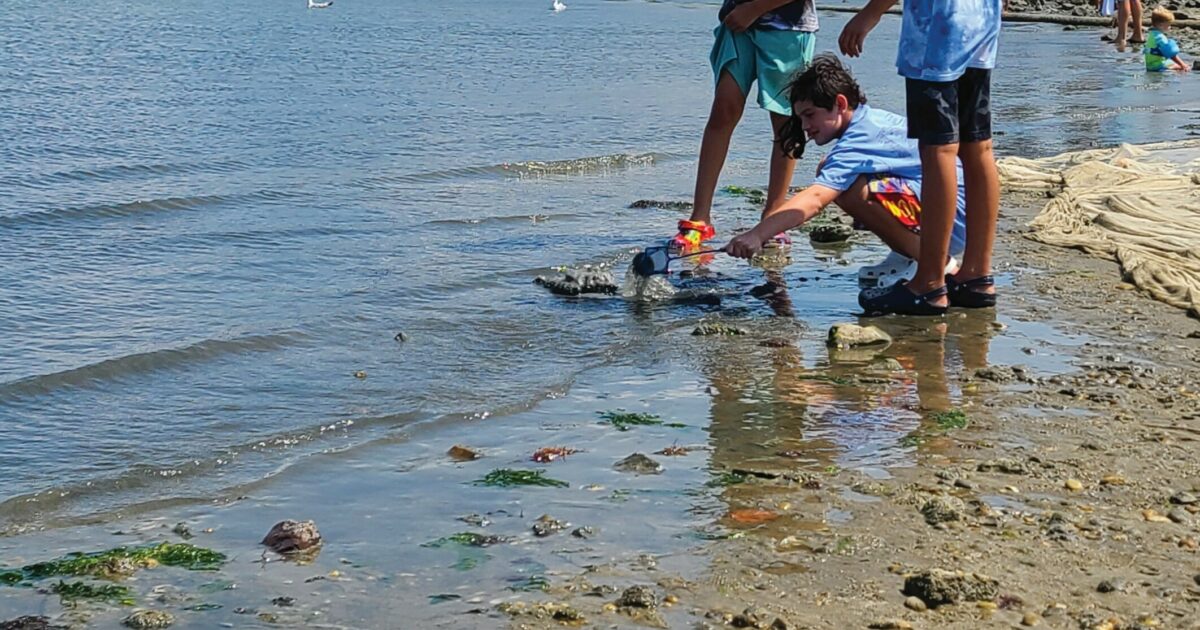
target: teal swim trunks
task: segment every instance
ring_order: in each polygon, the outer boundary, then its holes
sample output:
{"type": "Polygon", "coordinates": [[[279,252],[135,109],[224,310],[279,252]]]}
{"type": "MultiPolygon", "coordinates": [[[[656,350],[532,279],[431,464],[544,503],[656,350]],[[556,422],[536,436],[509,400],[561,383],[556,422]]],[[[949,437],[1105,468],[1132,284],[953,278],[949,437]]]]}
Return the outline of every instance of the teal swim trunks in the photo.
{"type": "Polygon", "coordinates": [[[789,30],[752,29],[736,34],[720,24],[714,31],[715,40],[710,56],[715,81],[719,81],[722,71],[729,72],[738,84],[744,95],[748,95],[751,86],[757,79],[759,91],[758,104],[765,110],[790,117],[792,110],[786,89],[792,78],[810,64],[815,52],[815,33],[789,30]]]}

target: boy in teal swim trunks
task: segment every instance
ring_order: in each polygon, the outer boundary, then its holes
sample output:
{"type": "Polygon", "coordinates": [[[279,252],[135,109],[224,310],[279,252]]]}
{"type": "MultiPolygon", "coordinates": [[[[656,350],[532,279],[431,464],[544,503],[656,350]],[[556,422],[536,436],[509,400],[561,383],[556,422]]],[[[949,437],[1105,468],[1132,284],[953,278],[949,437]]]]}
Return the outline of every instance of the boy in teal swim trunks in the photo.
{"type": "Polygon", "coordinates": [[[1143,49],[1146,67],[1148,71],[1160,72],[1173,69],[1186,72],[1190,69],[1180,56],[1180,48],[1176,40],[1169,38],[1167,34],[1175,18],[1173,12],[1162,6],[1153,11],[1151,18],[1152,27],[1149,32],[1149,37],[1143,49]]]}
{"type": "MultiPolygon", "coordinates": [[[[758,81],[758,104],[769,112],[776,138],[793,111],[784,94],[790,78],[807,67],[813,56],[818,22],[813,0],[725,0],[718,16],[722,23],[714,31],[715,41],[710,55],[716,86],[710,115],[703,135],[695,186],[693,211],[689,220],[679,222],[678,233],[670,242],[670,246],[681,249],[693,248],[716,235],[711,222],[711,207],[718,179],[728,153],[731,136],[742,115],[751,85],[758,81]]],[[[786,197],[796,161],[784,153],[777,138],[772,145],[769,180],[764,215],[779,205],[786,197]]]]}
{"type": "MultiPolygon", "coordinates": [[[[922,167],[918,141],[907,137],[908,125],[904,117],[868,106],[864,93],[843,64],[831,55],[820,55],[792,83],[787,91],[795,115],[781,129],[782,150],[797,155],[808,140],[820,146],[833,145],[821,163],[812,185],[767,211],[757,226],[731,240],[725,249],[734,257],[751,258],[776,234],[805,224],[830,204],[836,204],[901,255],[915,259],[920,249],[922,167]]],[[[965,196],[960,185],[950,238],[950,252],[957,255],[965,248],[965,196]]]]}

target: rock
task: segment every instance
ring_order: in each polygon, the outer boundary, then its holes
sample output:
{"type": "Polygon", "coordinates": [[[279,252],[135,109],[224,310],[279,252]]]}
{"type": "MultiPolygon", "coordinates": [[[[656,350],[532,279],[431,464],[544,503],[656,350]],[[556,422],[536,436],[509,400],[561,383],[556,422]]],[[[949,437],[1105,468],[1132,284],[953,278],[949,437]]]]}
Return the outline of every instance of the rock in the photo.
{"type": "Polygon", "coordinates": [[[1079,480],[1075,479],[1067,479],[1064,484],[1065,488],[1073,492],[1080,492],[1083,488],[1083,484],[1079,480]]]}
{"type": "Polygon", "coordinates": [[[1191,515],[1185,510],[1179,508],[1175,508],[1171,510],[1167,514],[1168,519],[1178,524],[1188,525],[1191,521],[1191,515]]]}
{"type": "Polygon", "coordinates": [[[963,520],[966,507],[962,500],[949,496],[939,496],[926,501],[922,506],[920,510],[926,522],[931,525],[935,525],[946,522],[963,520]]]}
{"type": "Polygon", "coordinates": [[[1104,580],[1099,583],[1096,588],[1096,592],[1103,593],[1122,592],[1126,590],[1127,584],[1125,581],[1118,579],[1112,580],[1104,580]]]}
{"type": "Polygon", "coordinates": [[[593,527],[584,526],[577,528],[571,532],[572,536],[586,540],[592,538],[596,535],[596,531],[593,527]]]}
{"type": "Polygon", "coordinates": [[[1062,30],[1065,31],[1073,31],[1077,30],[1078,27],[1077,27],[1073,25],[1065,25],[1062,30]]]}
{"type": "Polygon", "coordinates": [[[479,451],[462,445],[453,445],[446,453],[453,459],[457,461],[469,461],[478,459],[482,456],[479,451]]]}
{"type": "Polygon", "coordinates": [[[874,630],[912,630],[913,626],[907,621],[896,619],[898,620],[889,620],[872,623],[868,625],[868,628],[874,630]]]}
{"type": "Polygon", "coordinates": [[[693,336],[727,335],[729,336],[744,335],[745,331],[737,327],[717,322],[705,322],[697,326],[692,332],[693,336]]]}
{"type": "Polygon", "coordinates": [[[409,341],[410,337],[406,332],[400,331],[394,336],[394,340],[403,343],[409,341]]]}
{"type": "Polygon", "coordinates": [[[294,597],[286,596],[282,596],[272,599],[271,602],[272,604],[279,607],[293,607],[296,601],[294,597]]]}
{"type": "Polygon", "coordinates": [[[839,223],[832,224],[824,224],[813,227],[809,232],[810,239],[816,243],[839,243],[848,240],[853,234],[855,230],[851,226],[839,223]]]}
{"type": "Polygon", "coordinates": [[[840,323],[831,327],[828,334],[827,345],[831,347],[842,348],[849,348],[879,344],[890,344],[892,340],[888,334],[875,326],[861,326],[850,323],[840,323]]]}
{"type": "Polygon", "coordinates": [[[645,455],[640,453],[635,453],[615,463],[613,467],[616,471],[640,474],[660,474],[663,470],[662,465],[645,455]]]}
{"type": "Polygon", "coordinates": [[[1016,459],[1006,458],[991,460],[978,464],[977,469],[980,472],[999,472],[1007,474],[1022,475],[1027,475],[1031,473],[1030,467],[1026,463],[1016,459]]]}
{"type": "Polygon", "coordinates": [[[1022,625],[1031,627],[1036,626],[1041,622],[1041,617],[1037,613],[1030,611],[1032,612],[1026,612],[1023,616],[1021,622],[1022,625]]]}
{"type": "Polygon", "coordinates": [[[545,287],[552,293],[557,295],[576,296],[583,294],[605,294],[612,295],[617,293],[619,288],[611,272],[604,268],[587,265],[582,268],[565,270],[561,277],[552,278],[541,276],[535,278],[534,283],[545,287]]]}
{"type": "Polygon", "coordinates": [[[1113,474],[1109,474],[1101,478],[1100,483],[1107,486],[1125,485],[1126,481],[1123,477],[1113,474]]]}
{"type": "Polygon", "coordinates": [[[321,544],[321,536],[312,520],[300,522],[289,520],[285,520],[276,524],[263,539],[262,543],[278,553],[284,554],[303,551],[317,547],[321,544]]]}
{"type": "Polygon", "coordinates": [[[544,514],[536,520],[532,527],[534,535],[538,537],[545,537],[562,530],[570,525],[554,518],[547,514],[544,514]]]}
{"type": "Polygon", "coordinates": [[[652,208],[683,211],[689,211],[693,209],[693,203],[685,201],[669,201],[642,199],[633,202],[628,207],[632,209],[648,209],[652,208]]]}
{"type": "Polygon", "coordinates": [[[169,613],[164,611],[150,610],[142,610],[133,613],[125,618],[122,622],[125,626],[136,629],[152,629],[165,628],[173,624],[175,620],[173,616],[169,613]]]}
{"type": "Polygon", "coordinates": [[[624,607],[648,609],[655,609],[657,606],[657,598],[653,590],[649,587],[641,585],[636,585],[626,589],[618,599],[615,604],[619,607],[624,607]]]}
{"type": "Polygon", "coordinates": [[[491,520],[479,514],[472,513],[458,518],[457,520],[479,527],[486,527],[491,524],[491,520]]]}
{"type": "Polygon", "coordinates": [[[932,569],[906,577],[903,594],[920,598],[929,606],[934,608],[946,604],[953,604],[963,602],[993,600],[998,594],[999,587],[997,581],[984,575],[947,571],[939,569],[932,569]]]}
{"type": "Polygon", "coordinates": [[[772,630],[786,630],[790,627],[782,618],[776,617],[768,611],[758,608],[747,607],[742,613],[735,615],[730,618],[728,623],[734,627],[741,628],[765,629],[772,630]]]}
{"type": "Polygon", "coordinates": [[[1200,502],[1200,498],[1190,492],[1184,491],[1178,491],[1170,497],[1170,503],[1178,505],[1191,505],[1200,502]]]}
{"type": "Polygon", "coordinates": [[[10,620],[0,622],[0,630],[64,630],[66,626],[51,625],[48,617],[40,616],[27,615],[10,620]]]}
{"type": "Polygon", "coordinates": [[[1199,587],[1200,585],[1200,574],[1197,574],[1193,576],[1193,580],[1199,587]]]}
{"type": "Polygon", "coordinates": [[[353,377],[360,379],[364,379],[368,376],[366,372],[362,370],[358,370],[353,373],[353,377]]]}
{"type": "MultiPolygon", "coordinates": [[[[1196,331],[1189,332],[1186,338],[1200,339],[1200,330],[1196,331]]],[[[1200,69],[1200,58],[1193,63],[1194,69],[1200,69]]]]}
{"type": "Polygon", "coordinates": [[[977,369],[974,374],[974,378],[1000,383],[1005,383],[1010,382],[1016,379],[1016,374],[1012,368],[1005,366],[992,366],[985,368],[977,369]]]}
{"type": "Polygon", "coordinates": [[[1144,520],[1148,522],[1161,523],[1170,522],[1170,519],[1160,514],[1155,509],[1146,509],[1141,512],[1144,520]]]}
{"type": "Polygon", "coordinates": [[[928,608],[924,601],[919,598],[914,596],[910,596],[904,600],[904,606],[917,612],[925,612],[928,608]]]}

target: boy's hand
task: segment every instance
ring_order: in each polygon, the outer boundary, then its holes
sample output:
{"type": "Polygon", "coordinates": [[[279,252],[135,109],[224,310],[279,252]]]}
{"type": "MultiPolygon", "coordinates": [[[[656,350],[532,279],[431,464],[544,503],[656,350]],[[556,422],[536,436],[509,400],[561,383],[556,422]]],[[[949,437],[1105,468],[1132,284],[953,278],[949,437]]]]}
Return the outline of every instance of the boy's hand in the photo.
{"type": "Polygon", "coordinates": [[[762,16],[762,12],[757,8],[753,2],[741,4],[735,7],[726,17],[723,22],[724,26],[734,33],[739,33],[744,32],[753,26],[754,23],[762,16]]]}
{"type": "Polygon", "coordinates": [[[726,253],[734,257],[739,258],[747,259],[751,258],[762,250],[764,241],[754,230],[749,230],[729,241],[725,248],[726,253]]]}
{"type": "Polygon", "coordinates": [[[862,54],[864,42],[868,35],[879,22],[880,16],[869,13],[865,11],[860,11],[844,27],[838,41],[841,52],[850,57],[857,57],[862,54]]]}

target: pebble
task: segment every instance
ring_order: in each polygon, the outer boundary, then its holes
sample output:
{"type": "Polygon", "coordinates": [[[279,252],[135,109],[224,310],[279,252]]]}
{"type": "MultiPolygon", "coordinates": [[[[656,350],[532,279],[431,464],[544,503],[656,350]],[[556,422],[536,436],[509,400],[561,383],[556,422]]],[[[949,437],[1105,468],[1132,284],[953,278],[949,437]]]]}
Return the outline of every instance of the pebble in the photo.
{"type": "Polygon", "coordinates": [[[1113,474],[1103,476],[1100,482],[1103,485],[1125,485],[1126,481],[1123,477],[1113,474]]]}
{"type": "Polygon", "coordinates": [[[1172,521],[1179,524],[1189,524],[1191,520],[1190,514],[1185,510],[1178,508],[1174,508],[1168,512],[1167,517],[1172,521]]]}
{"type": "Polygon", "coordinates": [[[1188,505],[1200,502],[1200,498],[1198,498],[1192,493],[1184,491],[1179,491],[1170,497],[1170,501],[1172,504],[1183,505],[1188,505]]]}
{"type": "Polygon", "coordinates": [[[867,627],[873,630],[912,630],[913,626],[909,622],[902,620],[888,620],[872,623],[867,627]]]}
{"type": "Polygon", "coordinates": [[[1145,521],[1149,522],[1162,523],[1170,522],[1170,519],[1160,514],[1156,511],[1152,509],[1144,509],[1141,513],[1145,521]]]}
{"type": "Polygon", "coordinates": [[[1124,591],[1126,586],[1125,582],[1121,580],[1104,580],[1099,583],[1096,588],[1097,592],[1104,593],[1109,593],[1113,592],[1124,591]]]}
{"type": "Polygon", "coordinates": [[[919,598],[914,596],[910,596],[904,600],[904,606],[912,610],[919,612],[923,612],[927,610],[927,606],[924,601],[919,598]]]}
{"type": "Polygon", "coordinates": [[[1075,479],[1067,479],[1064,484],[1065,488],[1073,492],[1077,492],[1083,490],[1083,484],[1079,480],[1075,479]]]}
{"type": "Polygon", "coordinates": [[[367,373],[362,370],[358,370],[360,371],[356,371],[352,374],[357,378],[360,379],[364,379],[367,377],[367,373]]]}
{"type": "Polygon", "coordinates": [[[1026,612],[1022,618],[1021,623],[1022,625],[1031,627],[1039,624],[1042,618],[1037,614],[1033,612],[1026,612]]]}

